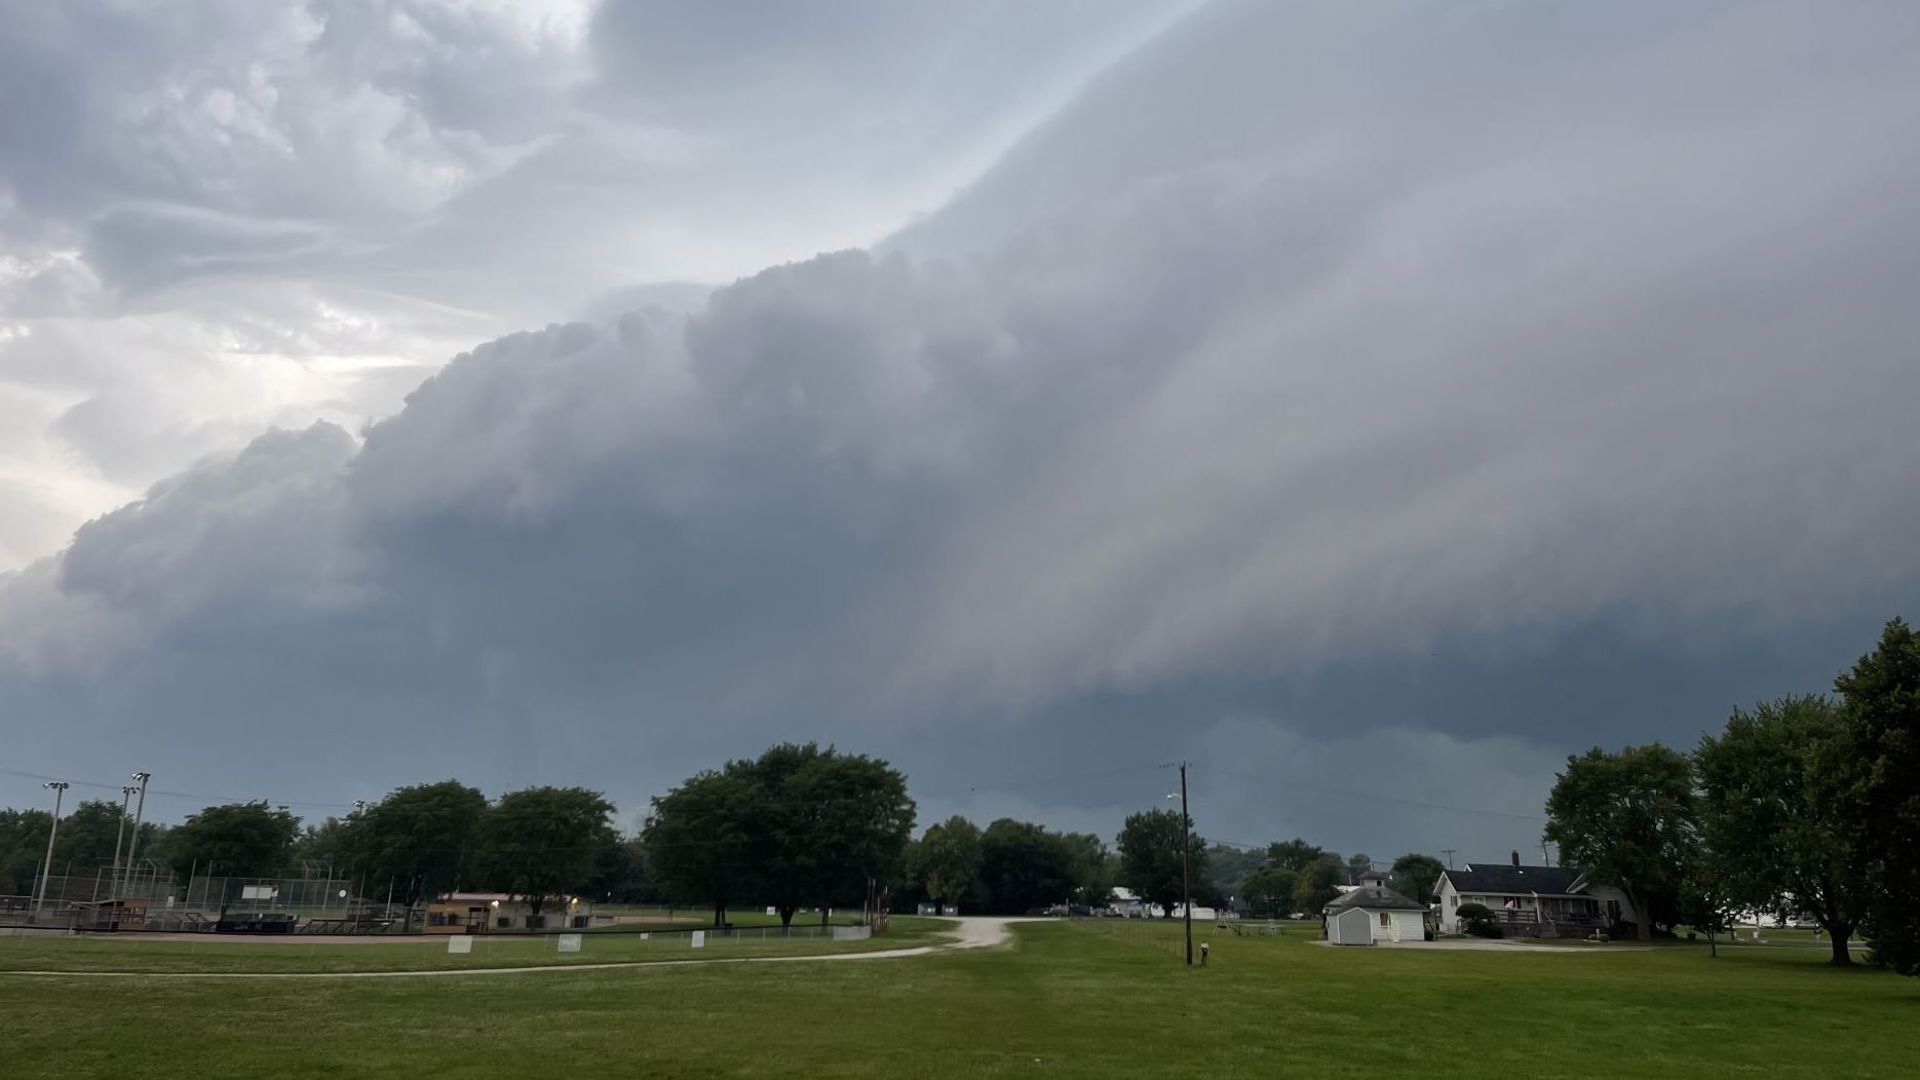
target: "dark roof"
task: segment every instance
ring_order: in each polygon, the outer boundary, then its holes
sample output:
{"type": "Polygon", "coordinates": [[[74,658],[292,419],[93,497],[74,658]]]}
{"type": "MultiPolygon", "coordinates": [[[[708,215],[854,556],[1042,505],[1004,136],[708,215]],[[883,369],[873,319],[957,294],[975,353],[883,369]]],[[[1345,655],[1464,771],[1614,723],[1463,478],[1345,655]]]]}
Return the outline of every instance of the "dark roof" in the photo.
{"type": "Polygon", "coordinates": [[[1351,908],[1359,908],[1375,910],[1391,910],[1428,911],[1427,905],[1418,903],[1388,888],[1376,886],[1363,886],[1348,891],[1327,904],[1323,911],[1329,913],[1351,908]]]}
{"type": "Polygon", "coordinates": [[[1464,869],[1448,869],[1444,874],[1457,891],[1463,893],[1525,894],[1536,893],[1568,895],[1582,875],[1575,868],[1501,864],[1468,864],[1464,869]]]}

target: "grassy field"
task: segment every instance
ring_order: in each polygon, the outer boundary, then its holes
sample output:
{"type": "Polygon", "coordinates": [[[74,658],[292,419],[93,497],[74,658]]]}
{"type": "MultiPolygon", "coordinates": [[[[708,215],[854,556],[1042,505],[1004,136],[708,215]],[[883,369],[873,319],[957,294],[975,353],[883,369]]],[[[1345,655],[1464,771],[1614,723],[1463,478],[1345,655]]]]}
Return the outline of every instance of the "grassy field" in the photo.
{"type": "Polygon", "coordinates": [[[692,949],[687,931],[641,935],[635,932],[584,934],[581,952],[559,954],[554,936],[494,935],[475,937],[472,954],[448,954],[445,938],[345,944],[316,939],[259,940],[147,938],[139,935],[0,938],[0,971],[46,970],[79,971],[283,973],[430,970],[819,954],[913,947],[941,940],[936,920],[896,919],[890,935],[853,943],[807,938],[783,939],[770,929],[764,937],[757,928],[734,937],[708,936],[703,950],[692,949]]]}
{"type": "MultiPolygon", "coordinates": [[[[164,1069],[190,1075],[516,1077],[538,1072],[573,1076],[1046,1077],[1472,1077],[1754,1078],[1911,1077],[1920,1055],[1920,983],[1875,972],[1828,970],[1820,950],[1729,948],[1713,961],[1698,947],[1546,954],[1325,948],[1302,936],[1240,939],[1197,927],[1213,945],[1211,967],[1187,971],[1174,956],[1170,925],[1158,939],[1052,922],[1018,927],[1014,948],[846,963],[739,965],[416,979],[279,982],[43,979],[0,974],[0,1007],[10,1074],[50,1077],[141,1076],[164,1069]]],[[[0,940],[0,957],[23,943],[0,940]]]]}

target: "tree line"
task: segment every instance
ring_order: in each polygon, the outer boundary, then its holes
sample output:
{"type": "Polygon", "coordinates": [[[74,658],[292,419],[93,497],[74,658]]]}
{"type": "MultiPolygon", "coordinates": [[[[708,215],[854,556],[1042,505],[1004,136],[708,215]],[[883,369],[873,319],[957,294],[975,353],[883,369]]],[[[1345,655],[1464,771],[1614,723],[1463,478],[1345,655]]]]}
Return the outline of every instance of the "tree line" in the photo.
{"type": "Polygon", "coordinates": [[[1718,936],[1742,910],[1810,919],[1830,938],[1834,965],[1852,964],[1849,941],[1864,933],[1875,961],[1910,975],[1920,972],[1920,725],[1920,637],[1901,619],[1887,623],[1875,648],[1835,679],[1831,694],[1797,694],[1733,711],[1722,731],[1707,735],[1688,753],[1655,742],[1610,752],[1597,748],[1569,759],[1548,797],[1546,838],[1560,845],[1563,860],[1626,892],[1639,915],[1638,936],[1683,925],[1718,936]]]}

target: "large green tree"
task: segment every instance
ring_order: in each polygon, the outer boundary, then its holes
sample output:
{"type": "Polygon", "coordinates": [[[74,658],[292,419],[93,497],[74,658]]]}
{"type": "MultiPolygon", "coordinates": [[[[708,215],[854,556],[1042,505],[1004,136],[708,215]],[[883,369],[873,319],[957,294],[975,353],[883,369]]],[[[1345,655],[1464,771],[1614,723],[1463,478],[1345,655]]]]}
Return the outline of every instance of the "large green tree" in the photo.
{"type": "Polygon", "coordinates": [[[237,895],[241,879],[281,876],[288,868],[299,820],[284,808],[275,808],[261,801],[206,807],[167,832],[162,852],[174,871],[182,876],[211,875],[225,879],[217,901],[222,917],[237,895]]]}
{"type": "Polygon", "coordinates": [[[1407,853],[1395,859],[1391,866],[1389,885],[1395,891],[1408,898],[1424,904],[1432,904],[1440,876],[1445,870],[1439,859],[1420,853],[1407,853]]]}
{"type": "Polygon", "coordinates": [[[1244,900],[1242,884],[1268,865],[1267,851],[1260,848],[1242,849],[1215,842],[1207,849],[1208,879],[1213,891],[1223,896],[1234,896],[1244,900]]]}
{"type": "Polygon", "coordinates": [[[988,898],[989,907],[996,912],[1015,914],[1066,901],[1075,889],[1076,854],[1066,837],[1033,823],[1004,818],[992,822],[982,834],[980,878],[988,898]]]}
{"type": "Polygon", "coordinates": [[[598,792],[576,787],[541,786],[505,793],[485,815],[479,831],[483,880],[492,888],[522,896],[534,916],[539,916],[545,908],[563,903],[566,896],[588,889],[603,851],[619,842],[612,824],[613,805],[598,792]]]}
{"type": "Polygon", "coordinates": [[[1852,964],[1848,942],[1867,914],[1873,889],[1854,789],[1863,771],[1838,706],[1827,697],[1792,696],[1758,705],[1753,711],[1734,710],[1722,734],[1704,737],[1693,755],[1700,800],[1698,808],[1702,840],[1714,857],[1688,894],[1697,897],[1722,892],[1743,908],[1775,910],[1789,908],[1816,921],[1830,937],[1834,965],[1852,964]]]}
{"type": "Polygon", "coordinates": [[[30,896],[44,855],[53,814],[45,810],[33,809],[19,810],[8,808],[0,811],[0,891],[8,895],[30,896]]]}
{"type": "Polygon", "coordinates": [[[931,902],[958,906],[975,892],[982,861],[982,831],[965,817],[956,815],[928,828],[917,846],[910,874],[920,884],[931,902]]]}
{"type": "Polygon", "coordinates": [[[314,838],[317,853],[328,847],[339,853],[338,864],[350,867],[369,895],[383,895],[390,890],[395,899],[409,905],[471,883],[476,869],[474,847],[489,809],[485,795],[475,788],[452,779],[400,788],[343,820],[331,836],[325,826],[314,838]]]}
{"type": "Polygon", "coordinates": [[[1248,876],[1238,887],[1238,893],[1254,916],[1269,918],[1284,918],[1294,911],[1294,898],[1299,876],[1298,872],[1286,867],[1274,865],[1265,867],[1248,876]]]}
{"type": "Polygon", "coordinates": [[[1656,742],[1611,753],[1595,748],[1581,756],[1570,756],[1548,797],[1546,837],[1560,846],[1563,860],[1590,873],[1596,881],[1612,884],[1624,891],[1635,908],[1639,939],[1649,940],[1652,922],[1660,910],[1673,910],[1697,848],[1692,766],[1687,757],[1656,742]]]}
{"type": "Polygon", "coordinates": [[[1182,899],[1184,885],[1197,886],[1206,881],[1208,870],[1207,853],[1204,841],[1190,830],[1181,813],[1172,810],[1156,809],[1128,815],[1118,838],[1121,882],[1145,902],[1161,907],[1169,916],[1182,899]],[[1183,847],[1186,855],[1183,878],[1183,847]]]}
{"type": "Polygon", "coordinates": [[[1320,915],[1324,907],[1339,895],[1339,886],[1347,884],[1350,873],[1349,865],[1334,854],[1326,853],[1314,860],[1296,875],[1295,889],[1293,902],[1296,910],[1312,917],[1320,915]]]}
{"type": "Polygon", "coordinates": [[[763,877],[755,855],[761,790],[750,771],[732,766],[726,769],[701,772],[652,801],[652,811],[643,828],[642,839],[651,873],[675,901],[710,904],[716,927],[724,925],[729,907],[751,901],[762,889],[763,877]]]}
{"type": "Polygon", "coordinates": [[[1297,837],[1291,840],[1271,843],[1267,850],[1267,861],[1269,865],[1280,867],[1298,872],[1304,871],[1323,857],[1332,853],[1297,837]]]}
{"type": "Polygon", "coordinates": [[[1920,974],[1920,634],[1898,617],[1886,624],[1876,647],[1834,682],[1861,770],[1853,791],[1861,817],[1861,844],[1875,887],[1866,925],[1875,960],[1908,975],[1920,974]]]}
{"type": "Polygon", "coordinates": [[[1071,894],[1074,901],[1092,907],[1105,907],[1111,903],[1114,885],[1118,871],[1117,861],[1102,839],[1094,833],[1063,833],[1063,839],[1074,857],[1074,887],[1071,894]]]}

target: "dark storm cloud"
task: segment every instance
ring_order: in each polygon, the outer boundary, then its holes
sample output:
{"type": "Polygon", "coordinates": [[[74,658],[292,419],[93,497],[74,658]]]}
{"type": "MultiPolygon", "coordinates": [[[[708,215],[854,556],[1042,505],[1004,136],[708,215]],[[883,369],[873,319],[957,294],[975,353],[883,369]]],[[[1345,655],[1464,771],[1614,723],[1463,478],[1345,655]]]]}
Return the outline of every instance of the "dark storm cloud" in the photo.
{"type": "Polygon", "coordinates": [[[1298,832],[1377,855],[1448,845],[1482,857],[1531,844],[1550,771],[1567,750],[1659,736],[1685,744],[1741,700],[1822,685],[1897,604],[1920,595],[1912,402],[1920,397],[1920,324],[1905,288],[1920,270],[1919,151],[1918,19],[1899,9],[1839,24],[1797,5],[1331,8],[1211,7],[1104,76],[945,210],[881,246],[777,266],[708,297],[497,340],[455,360],[356,443],[331,425],[273,434],[230,461],[208,461],[79,533],[69,551],[0,583],[0,692],[15,704],[22,757],[82,771],[110,744],[209,792],[236,774],[285,798],[339,801],[452,772],[491,786],[555,780],[604,786],[629,807],[693,769],[781,738],[833,738],[907,766],[929,813],[1021,811],[1100,831],[1165,794],[1167,760],[1198,761],[1205,832],[1253,842],[1298,832]],[[1342,792],[1399,792],[1355,815],[1342,792]]]}

